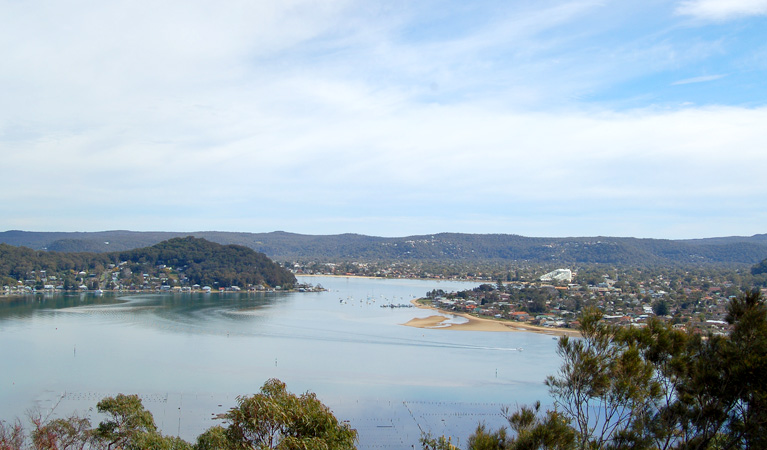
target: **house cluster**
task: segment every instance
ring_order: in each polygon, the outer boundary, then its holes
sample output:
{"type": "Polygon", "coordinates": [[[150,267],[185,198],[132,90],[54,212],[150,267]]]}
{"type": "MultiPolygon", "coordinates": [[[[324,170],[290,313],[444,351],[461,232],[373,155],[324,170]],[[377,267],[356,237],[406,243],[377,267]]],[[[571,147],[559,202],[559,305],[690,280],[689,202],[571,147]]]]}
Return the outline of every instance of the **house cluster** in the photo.
{"type": "Polygon", "coordinates": [[[577,326],[577,321],[573,312],[565,311],[553,311],[545,313],[533,313],[522,310],[516,310],[515,305],[505,301],[498,302],[482,305],[478,304],[476,300],[452,299],[440,297],[433,301],[434,306],[443,310],[470,314],[527,323],[541,326],[567,328],[577,326]]]}
{"type": "MultiPolygon", "coordinates": [[[[491,291],[466,291],[464,296],[460,297],[452,293],[445,296],[439,296],[433,299],[432,304],[442,310],[459,313],[466,313],[478,316],[526,323],[543,327],[576,328],[578,324],[576,312],[561,308],[554,299],[545,301],[546,307],[539,311],[530,305],[535,300],[513,299],[511,294],[503,292],[491,291]]],[[[507,285],[511,289],[531,288],[529,285],[507,285]]],[[[553,286],[541,286],[542,289],[558,290],[553,286]]]]}
{"type": "Polygon", "coordinates": [[[294,262],[288,266],[295,275],[319,275],[342,276],[361,276],[383,278],[418,279],[489,281],[494,280],[494,274],[488,271],[484,272],[480,270],[468,273],[446,273],[443,267],[434,267],[430,268],[418,263],[402,262],[392,263],[370,262],[350,262],[338,263],[312,262],[308,263],[294,262]]]}
{"type": "MultiPolygon", "coordinates": [[[[122,262],[118,264],[110,264],[101,271],[68,271],[51,275],[44,270],[32,271],[28,272],[24,280],[19,280],[14,283],[8,283],[2,286],[2,294],[9,295],[24,295],[38,293],[47,293],[79,291],[84,292],[120,291],[127,292],[162,292],[183,293],[200,292],[204,293],[217,292],[264,291],[282,290],[281,286],[270,287],[263,285],[254,285],[245,287],[233,286],[219,286],[217,282],[212,286],[202,286],[198,284],[192,284],[182,268],[175,268],[164,265],[158,265],[154,267],[142,267],[148,272],[136,273],[132,272],[127,262],[122,262]]],[[[303,290],[316,290],[311,286],[301,286],[303,290]]]]}
{"type": "MultiPolygon", "coordinates": [[[[543,282],[484,285],[477,289],[432,296],[433,305],[443,310],[521,322],[547,327],[574,328],[578,326],[578,317],[583,307],[595,307],[602,312],[604,321],[622,326],[644,327],[651,316],[671,323],[675,327],[703,333],[725,334],[731,330],[725,319],[727,315],[727,306],[733,296],[730,283],[719,285],[704,282],[700,286],[682,288],[680,293],[677,289],[670,289],[671,284],[661,279],[635,284],[637,288],[631,288],[633,284],[623,283],[618,287],[616,282],[606,276],[596,285],[565,284],[566,278],[573,275],[560,270],[547,274],[546,278],[550,280],[559,275],[563,277],[558,285],[543,282]]],[[[767,289],[762,289],[763,293],[767,297],[767,289]]]]}

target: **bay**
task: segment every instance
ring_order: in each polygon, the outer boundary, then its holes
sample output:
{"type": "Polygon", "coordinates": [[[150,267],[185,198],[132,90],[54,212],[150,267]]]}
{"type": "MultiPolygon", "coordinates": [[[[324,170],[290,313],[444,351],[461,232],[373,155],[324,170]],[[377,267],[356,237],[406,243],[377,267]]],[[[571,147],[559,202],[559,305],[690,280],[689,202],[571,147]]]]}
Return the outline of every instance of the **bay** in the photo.
{"type": "Polygon", "coordinates": [[[101,398],[119,393],[138,393],[164,433],[191,440],[217,422],[213,417],[235,405],[237,396],[254,394],[269,377],[283,380],[292,393],[313,392],[342,420],[348,420],[360,433],[359,448],[419,448],[418,439],[423,432],[453,436],[453,441],[463,443],[480,421],[493,428],[503,425],[502,408],[549,400],[543,380],[557,370],[556,342],[551,336],[524,332],[501,333],[403,327],[410,319],[435,315],[435,311],[381,306],[405,304],[433,289],[455,290],[473,287],[476,283],[423,280],[398,280],[331,277],[300,277],[300,281],[325,286],[326,292],[190,294],[80,294],[28,297],[0,303],[0,357],[3,367],[0,383],[0,419],[10,420],[32,408],[53,417],[77,411],[98,421],[94,406],[101,398]]]}

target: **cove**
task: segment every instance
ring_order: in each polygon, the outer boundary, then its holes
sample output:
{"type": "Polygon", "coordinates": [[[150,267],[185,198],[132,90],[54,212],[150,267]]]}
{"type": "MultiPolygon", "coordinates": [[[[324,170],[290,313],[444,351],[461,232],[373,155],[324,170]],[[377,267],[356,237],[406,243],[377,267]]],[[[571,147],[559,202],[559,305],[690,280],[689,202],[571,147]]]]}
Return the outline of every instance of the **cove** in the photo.
{"type": "Polygon", "coordinates": [[[207,428],[218,423],[214,416],[234,406],[237,396],[255,393],[268,378],[280,378],[292,393],[313,392],[342,420],[347,420],[360,432],[359,448],[417,448],[421,432],[449,435],[462,444],[480,420],[493,428],[504,424],[501,409],[539,401],[549,403],[544,377],[555,373],[560,363],[552,336],[522,332],[494,333],[413,328],[401,325],[412,319],[429,317],[435,312],[413,308],[389,308],[382,305],[407,303],[433,289],[454,290],[472,288],[476,283],[418,280],[317,277],[299,277],[299,281],[323,285],[325,292],[190,294],[65,294],[6,299],[0,302],[0,360],[4,364],[0,381],[0,419],[9,421],[33,408],[56,417],[78,411],[98,422],[94,407],[101,398],[119,393],[139,394],[164,434],[178,435],[190,441],[207,428]]]}

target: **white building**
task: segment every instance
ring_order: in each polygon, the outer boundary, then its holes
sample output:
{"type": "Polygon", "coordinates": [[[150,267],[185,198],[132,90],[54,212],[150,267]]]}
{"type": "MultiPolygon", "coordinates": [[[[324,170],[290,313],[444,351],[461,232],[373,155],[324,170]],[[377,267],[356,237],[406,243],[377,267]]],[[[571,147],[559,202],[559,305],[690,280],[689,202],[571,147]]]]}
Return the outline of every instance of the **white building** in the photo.
{"type": "Polygon", "coordinates": [[[572,281],[572,271],[569,269],[557,269],[540,277],[540,281],[555,282],[568,282],[568,283],[572,281]]]}

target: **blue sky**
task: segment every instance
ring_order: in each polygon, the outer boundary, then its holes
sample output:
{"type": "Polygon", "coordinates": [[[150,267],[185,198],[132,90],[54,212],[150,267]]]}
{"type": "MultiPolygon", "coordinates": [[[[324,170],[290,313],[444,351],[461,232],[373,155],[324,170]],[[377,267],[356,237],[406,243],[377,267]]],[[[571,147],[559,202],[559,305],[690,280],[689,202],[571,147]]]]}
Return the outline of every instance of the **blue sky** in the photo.
{"type": "Polygon", "coordinates": [[[767,0],[465,1],[230,1],[63,1],[59,2],[0,0],[0,149],[3,161],[0,182],[0,230],[61,231],[135,230],[263,232],[281,230],[312,234],[358,233],[385,237],[443,232],[510,233],[531,236],[630,236],[674,239],[766,233],[767,224],[767,0]]]}

